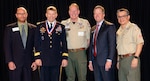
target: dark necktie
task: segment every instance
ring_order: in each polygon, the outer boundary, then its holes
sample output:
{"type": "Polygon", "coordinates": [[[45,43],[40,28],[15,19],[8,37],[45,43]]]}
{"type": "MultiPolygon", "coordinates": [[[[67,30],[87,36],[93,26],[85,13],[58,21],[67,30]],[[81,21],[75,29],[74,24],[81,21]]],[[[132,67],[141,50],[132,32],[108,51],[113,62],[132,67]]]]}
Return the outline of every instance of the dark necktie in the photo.
{"type": "Polygon", "coordinates": [[[23,24],[22,27],[22,35],[21,35],[24,48],[26,47],[26,37],[27,39],[26,34],[25,29],[23,24]]]}
{"type": "Polygon", "coordinates": [[[51,22],[49,27],[48,28],[50,32],[52,28],[52,23],[51,22]]]}
{"type": "Polygon", "coordinates": [[[96,25],[96,29],[94,33],[94,54],[95,58],[97,54],[96,42],[98,33],[98,26],[100,25],[96,25]]]}

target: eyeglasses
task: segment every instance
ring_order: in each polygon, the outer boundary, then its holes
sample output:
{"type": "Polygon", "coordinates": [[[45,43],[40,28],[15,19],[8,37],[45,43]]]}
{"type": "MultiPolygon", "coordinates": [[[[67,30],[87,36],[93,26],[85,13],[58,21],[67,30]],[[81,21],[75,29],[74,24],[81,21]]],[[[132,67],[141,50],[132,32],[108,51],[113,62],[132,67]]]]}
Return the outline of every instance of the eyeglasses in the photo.
{"type": "Polygon", "coordinates": [[[17,15],[25,15],[27,13],[17,13],[17,15]]]}
{"type": "Polygon", "coordinates": [[[124,18],[128,16],[129,15],[125,15],[121,16],[117,16],[117,18],[124,18]]]}

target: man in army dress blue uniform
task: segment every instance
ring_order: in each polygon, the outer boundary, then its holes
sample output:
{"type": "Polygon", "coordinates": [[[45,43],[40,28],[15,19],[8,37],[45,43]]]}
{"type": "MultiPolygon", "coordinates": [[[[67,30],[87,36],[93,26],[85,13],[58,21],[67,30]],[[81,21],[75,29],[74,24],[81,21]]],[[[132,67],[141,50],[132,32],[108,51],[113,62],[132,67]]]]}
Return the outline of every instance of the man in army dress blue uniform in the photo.
{"type": "Polygon", "coordinates": [[[68,62],[67,60],[68,56],[67,45],[66,39],[65,26],[56,21],[57,15],[57,11],[56,7],[52,6],[48,6],[46,10],[46,14],[47,20],[40,23],[37,27],[35,35],[35,52],[36,50],[34,57],[35,55],[36,60],[37,61],[35,61],[38,66],[40,66],[40,75],[41,81],[58,81],[59,79],[60,69],[61,65],[63,67],[67,66],[68,62]]]}

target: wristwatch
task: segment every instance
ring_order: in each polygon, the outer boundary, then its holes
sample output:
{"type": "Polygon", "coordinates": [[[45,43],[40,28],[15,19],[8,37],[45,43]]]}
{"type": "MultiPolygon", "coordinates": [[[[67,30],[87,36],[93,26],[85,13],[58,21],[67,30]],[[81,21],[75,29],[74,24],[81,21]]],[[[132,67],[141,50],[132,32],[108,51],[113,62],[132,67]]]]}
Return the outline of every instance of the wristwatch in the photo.
{"type": "Polygon", "coordinates": [[[138,59],[139,57],[138,56],[134,56],[134,58],[138,59]]]}

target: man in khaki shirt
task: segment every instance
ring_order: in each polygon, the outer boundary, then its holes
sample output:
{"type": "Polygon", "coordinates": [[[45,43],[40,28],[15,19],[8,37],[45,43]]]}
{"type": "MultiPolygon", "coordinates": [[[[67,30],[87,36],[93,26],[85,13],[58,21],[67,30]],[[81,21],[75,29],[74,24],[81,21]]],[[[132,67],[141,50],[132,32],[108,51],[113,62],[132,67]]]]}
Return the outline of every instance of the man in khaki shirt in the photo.
{"type": "Polygon", "coordinates": [[[72,3],[69,7],[69,12],[70,18],[67,19],[62,21],[61,23],[65,25],[66,31],[67,42],[69,54],[68,61],[68,65],[65,69],[67,77],[67,81],[75,81],[76,74],[77,72],[78,81],[86,81],[87,67],[87,58],[86,49],[88,48],[90,37],[90,30],[91,28],[89,23],[88,20],[81,18],[79,18],[79,14],[80,12],[79,7],[76,3],[72,3]]]}
{"type": "Polygon", "coordinates": [[[135,24],[130,22],[130,18],[129,11],[127,9],[123,8],[117,10],[117,18],[120,25],[120,27],[117,32],[117,45],[118,57],[118,61],[117,65],[118,69],[118,73],[119,81],[140,81],[140,59],[139,57],[141,53],[144,42],[140,28],[135,24]]]}

